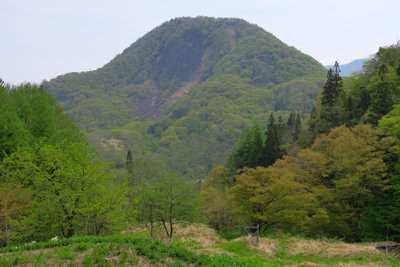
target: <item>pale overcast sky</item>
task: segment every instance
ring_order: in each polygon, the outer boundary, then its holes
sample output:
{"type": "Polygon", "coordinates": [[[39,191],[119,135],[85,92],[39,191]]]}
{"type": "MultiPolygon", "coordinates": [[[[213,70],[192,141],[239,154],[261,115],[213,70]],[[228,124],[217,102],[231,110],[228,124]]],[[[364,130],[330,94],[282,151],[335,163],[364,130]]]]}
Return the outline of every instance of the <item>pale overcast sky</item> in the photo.
{"type": "Polygon", "coordinates": [[[31,82],[40,82],[44,79],[49,80],[65,73],[94,70],[101,67],[150,30],[172,18],[186,16],[237,17],[258,25],[287,44],[293,46],[314,58],[324,65],[329,65],[337,61],[342,65],[356,59],[364,58],[377,51],[379,47],[395,43],[400,37],[400,0],[291,0],[205,0],[201,1],[179,0],[67,0],[0,0],[1,13],[0,18],[0,78],[10,83],[31,82]]]}

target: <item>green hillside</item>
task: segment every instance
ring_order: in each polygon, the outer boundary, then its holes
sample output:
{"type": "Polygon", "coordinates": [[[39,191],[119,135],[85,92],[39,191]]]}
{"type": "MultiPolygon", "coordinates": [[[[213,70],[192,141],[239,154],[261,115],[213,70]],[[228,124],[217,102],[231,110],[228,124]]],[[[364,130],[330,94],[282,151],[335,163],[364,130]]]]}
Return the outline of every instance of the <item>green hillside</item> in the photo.
{"type": "Polygon", "coordinates": [[[265,130],[270,111],[286,120],[291,111],[300,111],[304,120],[309,114],[326,79],[326,69],[314,59],[287,45],[261,28],[240,19],[198,17],[194,18],[184,17],[163,23],[135,42],[103,67],[91,72],[71,73],[44,82],[43,86],[63,104],[64,109],[74,117],[78,126],[87,133],[88,140],[99,148],[100,154],[104,159],[115,161],[118,169],[124,167],[127,152],[131,149],[134,160],[151,160],[165,166],[182,175],[194,178],[204,177],[214,166],[224,164],[243,129],[255,120],[259,121],[265,130]]]}

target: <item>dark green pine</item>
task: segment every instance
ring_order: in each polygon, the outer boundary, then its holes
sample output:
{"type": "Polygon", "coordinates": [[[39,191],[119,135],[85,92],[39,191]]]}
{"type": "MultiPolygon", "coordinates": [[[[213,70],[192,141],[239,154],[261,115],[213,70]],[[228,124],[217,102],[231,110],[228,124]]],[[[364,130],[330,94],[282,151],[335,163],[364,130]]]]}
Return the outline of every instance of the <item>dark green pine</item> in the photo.
{"type": "Polygon", "coordinates": [[[133,161],[131,151],[129,150],[127,154],[126,161],[126,167],[129,173],[132,173],[133,171],[133,161]]]}

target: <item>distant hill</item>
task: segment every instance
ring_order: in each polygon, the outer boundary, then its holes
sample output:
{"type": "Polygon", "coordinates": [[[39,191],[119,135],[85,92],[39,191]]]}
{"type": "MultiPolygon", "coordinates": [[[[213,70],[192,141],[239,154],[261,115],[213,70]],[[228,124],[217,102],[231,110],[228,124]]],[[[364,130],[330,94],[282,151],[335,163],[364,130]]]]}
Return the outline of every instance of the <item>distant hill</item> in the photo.
{"type": "Polygon", "coordinates": [[[286,120],[291,111],[300,111],[304,119],[309,114],[326,79],[326,69],[313,58],[286,44],[261,28],[240,19],[200,17],[193,18],[185,17],[170,20],[150,31],[101,68],[95,71],[66,74],[43,83],[44,87],[64,105],[64,109],[74,117],[79,127],[88,133],[88,139],[98,147],[103,158],[116,161],[118,167],[123,167],[128,148],[137,159],[152,159],[164,163],[173,170],[192,177],[205,176],[212,167],[224,163],[233,146],[239,138],[244,127],[257,120],[265,127],[271,110],[286,120]],[[119,140],[117,149],[110,144],[114,144],[119,140]]]}
{"type": "MultiPolygon", "coordinates": [[[[368,60],[368,58],[363,58],[365,59],[361,59],[353,60],[352,62],[345,64],[340,65],[341,75],[342,76],[350,76],[352,71],[353,72],[362,70],[362,66],[365,60],[368,60]]],[[[333,68],[333,65],[329,65],[324,67],[329,70],[331,68],[333,68]]]]}

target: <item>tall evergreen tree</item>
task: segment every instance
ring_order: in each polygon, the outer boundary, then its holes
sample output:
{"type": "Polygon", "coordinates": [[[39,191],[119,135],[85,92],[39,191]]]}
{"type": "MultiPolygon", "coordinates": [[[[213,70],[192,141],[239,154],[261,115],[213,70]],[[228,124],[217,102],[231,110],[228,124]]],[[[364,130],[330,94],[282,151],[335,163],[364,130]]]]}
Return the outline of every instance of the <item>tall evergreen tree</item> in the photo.
{"type": "Polygon", "coordinates": [[[360,99],[356,107],[358,117],[360,117],[367,111],[371,104],[371,96],[369,91],[364,87],[363,87],[361,88],[360,89],[360,99]]]}
{"type": "Polygon", "coordinates": [[[133,171],[133,163],[131,151],[129,150],[127,154],[126,161],[126,167],[128,171],[129,174],[130,172],[130,175],[133,171]]]}
{"type": "Polygon", "coordinates": [[[250,155],[249,162],[247,167],[252,168],[256,168],[257,166],[261,166],[262,162],[262,153],[263,147],[262,132],[260,124],[258,122],[254,122],[251,134],[252,139],[254,138],[253,144],[253,148],[250,155]]]}
{"type": "Polygon", "coordinates": [[[295,120],[295,116],[293,110],[290,114],[286,124],[286,127],[292,129],[293,125],[294,127],[295,120]]]}
{"type": "Polygon", "coordinates": [[[263,167],[267,167],[273,165],[277,159],[279,159],[282,157],[281,152],[279,148],[278,143],[276,139],[276,135],[275,128],[271,128],[268,132],[267,136],[263,150],[262,157],[263,163],[263,167]]]}
{"type": "Polygon", "coordinates": [[[293,141],[297,141],[302,131],[302,125],[300,113],[297,113],[297,115],[294,123],[293,140],[293,141]]]}
{"type": "Polygon", "coordinates": [[[270,114],[269,120],[268,118],[268,123],[267,127],[268,131],[271,129],[276,127],[275,122],[274,116],[272,111],[270,114]]]}
{"type": "Polygon", "coordinates": [[[262,166],[267,167],[273,164],[276,160],[281,158],[282,154],[280,148],[279,149],[280,144],[278,135],[278,131],[281,129],[280,123],[276,124],[274,119],[273,112],[271,112],[268,125],[267,135],[263,149],[261,158],[262,164],[263,162],[262,166]]]}
{"type": "Polygon", "coordinates": [[[359,121],[354,121],[354,120],[356,113],[355,107],[356,107],[355,103],[352,97],[350,96],[348,96],[345,102],[346,120],[346,124],[349,126],[353,126],[359,123],[357,122],[359,121]]]}
{"type": "Polygon", "coordinates": [[[343,83],[342,79],[340,75],[340,70],[338,62],[336,61],[334,65],[333,70],[332,68],[328,70],[327,78],[327,82],[323,88],[324,89],[322,95],[323,95],[321,101],[323,106],[327,106],[332,107],[337,101],[340,95],[343,91],[343,83]]]}

